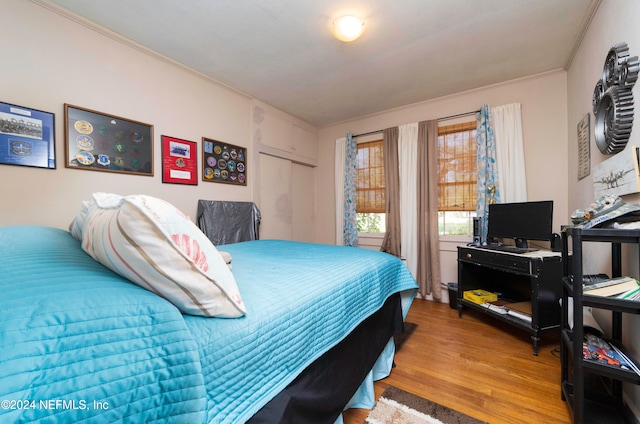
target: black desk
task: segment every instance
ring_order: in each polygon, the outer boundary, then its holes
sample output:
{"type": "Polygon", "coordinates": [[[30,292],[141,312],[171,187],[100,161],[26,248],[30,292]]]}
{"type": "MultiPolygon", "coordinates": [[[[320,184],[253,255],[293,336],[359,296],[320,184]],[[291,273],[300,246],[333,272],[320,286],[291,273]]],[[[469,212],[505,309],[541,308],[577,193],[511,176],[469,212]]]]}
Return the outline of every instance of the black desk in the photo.
{"type": "Polygon", "coordinates": [[[488,315],[526,331],[532,334],[533,350],[534,355],[538,355],[539,334],[559,330],[561,313],[559,301],[562,295],[562,284],[563,270],[561,253],[542,250],[520,254],[496,251],[473,247],[458,247],[458,315],[462,317],[463,307],[479,310],[488,315]],[[502,314],[467,300],[463,296],[464,291],[480,289],[499,294],[499,299],[513,303],[531,301],[531,322],[508,314],[502,314]]]}

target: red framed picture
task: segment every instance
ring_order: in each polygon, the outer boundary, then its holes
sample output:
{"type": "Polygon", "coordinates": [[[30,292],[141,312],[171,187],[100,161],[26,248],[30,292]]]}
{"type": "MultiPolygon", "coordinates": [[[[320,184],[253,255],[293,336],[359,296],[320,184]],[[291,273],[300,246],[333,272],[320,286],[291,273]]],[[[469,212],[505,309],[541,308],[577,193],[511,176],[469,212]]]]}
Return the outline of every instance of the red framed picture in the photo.
{"type": "Polygon", "coordinates": [[[198,166],[197,157],[197,144],[194,142],[163,135],[161,136],[162,158],[162,182],[167,183],[193,185],[198,185],[197,170],[198,166]]]}

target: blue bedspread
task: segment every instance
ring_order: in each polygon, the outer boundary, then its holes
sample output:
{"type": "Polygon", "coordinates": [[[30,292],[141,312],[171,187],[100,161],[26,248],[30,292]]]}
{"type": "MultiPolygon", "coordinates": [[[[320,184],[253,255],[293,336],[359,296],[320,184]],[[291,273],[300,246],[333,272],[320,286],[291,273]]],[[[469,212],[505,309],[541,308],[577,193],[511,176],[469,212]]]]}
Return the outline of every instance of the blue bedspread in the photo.
{"type": "Polygon", "coordinates": [[[308,365],[342,339],[370,314],[377,310],[392,293],[405,290],[405,312],[418,287],[405,265],[398,259],[385,253],[362,249],[286,241],[260,240],[221,246],[233,256],[233,272],[247,307],[246,317],[230,320],[185,316],[186,323],[198,344],[207,394],[208,420],[217,423],[241,423],[249,418],[290,382],[308,365]]]}
{"type": "Polygon", "coordinates": [[[78,243],[65,231],[44,227],[6,227],[0,229],[0,422],[58,422],[62,423],[103,422],[205,422],[205,396],[198,352],[179,311],[166,301],[124,280],[93,260],[81,250],[78,243]]]}
{"type": "Polygon", "coordinates": [[[223,246],[233,257],[233,272],[247,308],[246,316],[235,319],[184,316],[170,303],[114,274],[88,256],[66,231],[45,227],[0,227],[0,422],[108,422],[243,423],[286,386],[309,364],[337,343],[396,292],[403,292],[405,313],[415,293],[416,283],[400,260],[384,253],[362,249],[281,241],[253,241],[223,246]]]}

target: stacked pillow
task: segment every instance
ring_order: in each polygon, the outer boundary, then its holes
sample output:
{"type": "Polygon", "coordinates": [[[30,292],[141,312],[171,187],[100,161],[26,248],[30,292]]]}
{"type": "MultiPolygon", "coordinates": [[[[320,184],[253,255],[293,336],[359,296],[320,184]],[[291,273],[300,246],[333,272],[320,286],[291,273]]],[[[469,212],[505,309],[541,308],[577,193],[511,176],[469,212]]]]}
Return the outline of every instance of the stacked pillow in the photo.
{"type": "Polygon", "coordinates": [[[81,211],[71,224],[69,230],[73,237],[81,241],[83,250],[103,265],[140,286],[168,300],[184,313],[198,316],[233,318],[243,316],[246,310],[235,280],[224,259],[210,241],[191,220],[172,205],[160,199],[143,195],[122,196],[105,193],[94,193],[91,200],[83,202],[81,211]]]}

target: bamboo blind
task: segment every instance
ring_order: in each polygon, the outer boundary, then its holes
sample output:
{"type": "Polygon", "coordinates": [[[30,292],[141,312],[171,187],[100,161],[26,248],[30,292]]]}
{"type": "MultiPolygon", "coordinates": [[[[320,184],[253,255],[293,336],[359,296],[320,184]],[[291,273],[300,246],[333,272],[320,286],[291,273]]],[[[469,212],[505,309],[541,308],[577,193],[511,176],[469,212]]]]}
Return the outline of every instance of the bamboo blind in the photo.
{"type": "Polygon", "coordinates": [[[377,140],[358,144],[357,149],[356,169],[357,173],[356,194],[356,211],[359,213],[385,213],[385,179],[383,159],[383,151],[382,140],[377,140]]]}
{"type": "Polygon", "coordinates": [[[438,211],[472,211],[476,209],[477,196],[476,192],[477,180],[477,165],[476,154],[477,150],[475,140],[476,122],[468,122],[440,127],[439,126],[438,147],[438,211]]]}

